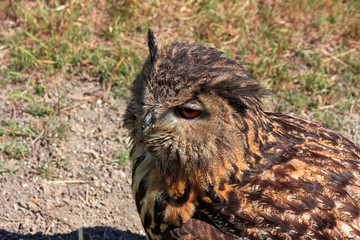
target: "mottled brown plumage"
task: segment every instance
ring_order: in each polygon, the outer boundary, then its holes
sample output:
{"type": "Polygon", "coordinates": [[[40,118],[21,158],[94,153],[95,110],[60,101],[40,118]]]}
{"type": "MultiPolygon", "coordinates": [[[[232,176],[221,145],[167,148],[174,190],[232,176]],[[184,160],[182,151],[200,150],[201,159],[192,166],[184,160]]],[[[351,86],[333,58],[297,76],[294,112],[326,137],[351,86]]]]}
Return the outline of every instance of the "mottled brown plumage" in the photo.
{"type": "Polygon", "coordinates": [[[129,129],[132,146],[130,156],[133,162],[133,193],[141,220],[149,239],[324,239],[360,239],[360,150],[350,141],[328,128],[298,118],[263,111],[259,99],[264,92],[240,62],[226,58],[222,52],[201,46],[177,43],[158,49],[151,31],[149,31],[149,42],[150,55],[131,87],[132,97],[126,110],[124,125],[129,129]]]}

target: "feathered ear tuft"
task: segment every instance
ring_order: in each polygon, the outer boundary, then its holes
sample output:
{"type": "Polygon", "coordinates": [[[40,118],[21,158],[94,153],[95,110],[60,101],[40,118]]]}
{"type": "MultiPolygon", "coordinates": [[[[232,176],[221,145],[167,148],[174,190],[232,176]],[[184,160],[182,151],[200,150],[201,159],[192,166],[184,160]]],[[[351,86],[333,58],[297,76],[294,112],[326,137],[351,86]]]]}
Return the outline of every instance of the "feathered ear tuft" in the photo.
{"type": "Polygon", "coordinates": [[[153,63],[155,62],[156,56],[158,49],[155,43],[155,39],[154,34],[150,28],[148,30],[148,43],[150,58],[150,62],[153,63]]]}

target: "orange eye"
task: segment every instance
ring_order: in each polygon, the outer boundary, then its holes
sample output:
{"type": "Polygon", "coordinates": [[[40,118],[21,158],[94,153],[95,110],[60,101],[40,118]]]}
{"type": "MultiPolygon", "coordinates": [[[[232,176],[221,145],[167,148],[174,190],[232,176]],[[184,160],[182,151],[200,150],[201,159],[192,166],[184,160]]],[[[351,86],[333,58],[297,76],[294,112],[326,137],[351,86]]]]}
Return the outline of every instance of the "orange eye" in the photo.
{"type": "Polygon", "coordinates": [[[200,115],[201,111],[199,110],[192,109],[184,107],[179,107],[178,110],[179,115],[184,118],[191,119],[198,117],[200,115]]]}

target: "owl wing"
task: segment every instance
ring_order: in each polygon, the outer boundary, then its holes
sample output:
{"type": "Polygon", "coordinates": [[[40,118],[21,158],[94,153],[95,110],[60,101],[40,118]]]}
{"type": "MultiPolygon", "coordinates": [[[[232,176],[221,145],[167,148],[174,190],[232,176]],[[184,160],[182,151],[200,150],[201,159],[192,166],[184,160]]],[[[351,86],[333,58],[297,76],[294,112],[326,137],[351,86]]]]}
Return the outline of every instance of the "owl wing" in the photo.
{"type": "MultiPolygon", "coordinates": [[[[251,175],[240,184],[228,183],[226,197],[221,198],[213,188],[209,187],[206,195],[198,202],[197,211],[201,214],[206,215],[214,227],[234,237],[245,237],[253,239],[360,239],[360,174],[358,161],[350,161],[349,164],[356,164],[352,167],[333,160],[333,166],[322,166],[311,161],[310,154],[306,157],[292,158],[281,164],[275,165],[258,173],[251,175]]],[[[310,152],[303,147],[303,153],[310,152]]]]}
{"type": "Polygon", "coordinates": [[[166,232],[163,235],[164,239],[169,239],[169,240],[173,239],[192,240],[199,240],[203,239],[214,240],[233,240],[233,237],[232,237],[227,234],[222,232],[218,229],[210,224],[202,220],[191,218],[190,220],[185,223],[180,227],[166,232]]]}

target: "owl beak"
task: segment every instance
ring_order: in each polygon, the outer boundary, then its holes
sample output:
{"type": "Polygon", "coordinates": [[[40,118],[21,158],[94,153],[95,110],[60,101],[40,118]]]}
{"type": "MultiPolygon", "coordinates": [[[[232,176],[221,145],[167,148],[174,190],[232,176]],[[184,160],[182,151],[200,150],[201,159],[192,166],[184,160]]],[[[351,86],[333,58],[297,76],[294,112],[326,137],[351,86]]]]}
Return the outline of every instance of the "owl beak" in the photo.
{"type": "Polygon", "coordinates": [[[142,132],[145,134],[152,128],[153,124],[153,119],[154,111],[153,109],[149,112],[148,113],[144,119],[142,126],[142,132]]]}

